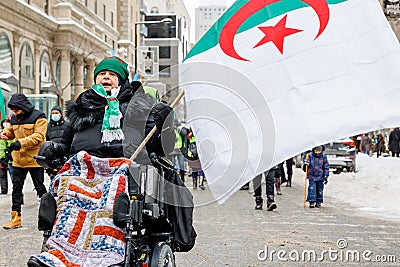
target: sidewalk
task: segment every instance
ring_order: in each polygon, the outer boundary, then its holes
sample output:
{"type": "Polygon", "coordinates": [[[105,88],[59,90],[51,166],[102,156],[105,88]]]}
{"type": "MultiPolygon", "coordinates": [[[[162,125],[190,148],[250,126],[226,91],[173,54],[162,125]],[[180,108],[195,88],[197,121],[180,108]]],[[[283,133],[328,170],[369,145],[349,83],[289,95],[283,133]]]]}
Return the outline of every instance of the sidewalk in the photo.
{"type": "MultiPolygon", "coordinates": [[[[24,187],[24,204],[22,207],[22,228],[19,229],[7,230],[0,228],[0,266],[15,267],[20,267],[25,266],[29,256],[40,251],[42,240],[42,232],[39,232],[37,226],[37,214],[38,212],[37,197],[30,175],[28,173],[24,187]]],[[[0,195],[0,227],[11,219],[11,197],[12,185],[9,179],[9,186],[8,195],[0,195]]],[[[47,189],[50,180],[45,173],[45,183],[47,189]]]]}
{"type": "MultiPolygon", "coordinates": [[[[214,203],[206,204],[213,199],[208,188],[204,191],[200,189],[192,190],[196,205],[194,213],[194,225],[198,235],[195,247],[189,253],[176,253],[176,262],[178,267],[192,267],[199,266],[210,267],[233,266],[237,267],[248,266],[338,266],[400,266],[400,222],[387,221],[369,217],[356,212],[352,207],[342,205],[331,196],[326,195],[324,206],[320,209],[303,208],[304,173],[296,168],[292,188],[282,187],[283,195],[275,197],[278,209],[272,212],[254,210],[254,198],[248,191],[238,191],[221,206],[214,203]],[[345,263],[346,255],[358,252],[362,253],[368,250],[372,252],[368,257],[375,260],[374,256],[385,256],[388,260],[392,254],[398,262],[389,264],[374,262],[365,263],[361,255],[359,261],[351,259],[345,263]],[[315,261],[309,260],[307,254],[305,260],[301,260],[302,253],[309,253],[315,251],[315,261]],[[323,262],[318,260],[324,250],[332,252],[331,258],[326,252],[323,262]],[[279,261],[276,254],[281,250],[287,254],[280,257],[288,261],[279,261]],[[299,260],[294,262],[296,252],[299,253],[299,260]],[[265,255],[260,252],[267,251],[268,258],[264,260],[265,255]],[[341,246],[348,244],[343,249],[339,249],[337,242],[341,246]],[[334,258],[335,250],[337,259],[334,258]]],[[[22,211],[23,228],[11,230],[0,229],[0,266],[20,267],[25,266],[29,256],[40,251],[42,239],[42,233],[37,230],[37,213],[36,194],[32,190],[31,179],[27,178],[25,190],[25,204],[22,211]]],[[[0,224],[9,221],[10,214],[11,196],[0,197],[0,224]]]]}

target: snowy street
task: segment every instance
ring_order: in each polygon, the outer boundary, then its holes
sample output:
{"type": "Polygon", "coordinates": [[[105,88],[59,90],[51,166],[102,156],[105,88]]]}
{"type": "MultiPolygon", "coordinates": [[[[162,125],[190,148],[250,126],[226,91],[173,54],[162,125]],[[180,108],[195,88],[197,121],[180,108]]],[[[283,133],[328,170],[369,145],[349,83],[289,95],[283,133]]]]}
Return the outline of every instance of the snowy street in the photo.
{"type": "MultiPolygon", "coordinates": [[[[222,205],[213,204],[208,186],[205,191],[191,189],[191,181],[186,182],[193,194],[196,205],[194,213],[194,226],[198,235],[195,246],[189,253],[176,253],[176,266],[199,266],[203,267],[218,266],[322,266],[398,266],[400,259],[400,212],[398,205],[400,158],[383,157],[378,159],[359,154],[357,161],[358,173],[342,173],[338,175],[331,174],[325,192],[325,201],[321,209],[303,209],[304,172],[299,168],[294,168],[293,187],[282,186],[283,196],[276,196],[277,209],[273,212],[254,210],[254,199],[251,191],[238,191],[222,205]],[[318,259],[322,252],[329,249],[347,253],[371,251],[372,255],[367,259],[362,258],[345,260],[346,255],[341,259],[325,255],[322,260],[288,258],[296,253],[300,253],[314,251],[318,259]],[[266,249],[271,253],[276,252],[266,259],[259,252],[266,249]],[[276,251],[286,252],[285,260],[278,260],[276,251]],[[377,257],[385,257],[386,262],[368,262],[371,258],[376,261],[377,257]],[[338,249],[342,244],[346,244],[346,248],[338,249]]],[[[0,266],[24,266],[29,256],[39,252],[43,234],[37,230],[37,212],[36,195],[32,190],[31,179],[28,177],[25,189],[26,203],[23,207],[23,228],[12,231],[1,229],[2,238],[0,242],[0,266]],[[27,241],[13,242],[22,238],[27,241]]],[[[9,217],[11,198],[10,194],[0,198],[0,217],[4,223],[9,217]]]]}
{"type": "Polygon", "coordinates": [[[378,218],[400,221],[400,207],[399,203],[400,181],[400,158],[386,157],[382,157],[376,158],[376,154],[372,157],[360,153],[357,154],[356,173],[347,173],[343,172],[337,175],[330,173],[329,181],[324,192],[325,196],[333,198],[341,202],[350,204],[349,210],[364,212],[367,216],[371,216],[378,218]]]}

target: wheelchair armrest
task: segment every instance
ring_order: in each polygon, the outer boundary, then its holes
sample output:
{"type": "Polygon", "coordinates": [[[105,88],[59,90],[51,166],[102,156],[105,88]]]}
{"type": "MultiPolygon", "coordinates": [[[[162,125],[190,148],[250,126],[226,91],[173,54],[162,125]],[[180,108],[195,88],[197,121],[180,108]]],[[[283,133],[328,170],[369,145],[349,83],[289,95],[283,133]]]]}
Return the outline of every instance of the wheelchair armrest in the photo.
{"type": "Polygon", "coordinates": [[[113,220],[115,224],[116,225],[121,228],[125,228],[130,219],[129,213],[129,209],[130,203],[129,197],[126,193],[123,193],[119,194],[116,201],[114,205],[113,216],[113,220]]]}
{"type": "Polygon", "coordinates": [[[144,214],[150,217],[155,219],[159,218],[160,214],[159,205],[156,203],[145,203],[143,211],[144,214]]]}
{"type": "Polygon", "coordinates": [[[169,159],[165,157],[159,156],[155,153],[154,152],[150,154],[150,157],[151,161],[153,164],[154,165],[161,167],[168,170],[172,170],[174,169],[174,165],[172,163],[169,159]]]}
{"type": "Polygon", "coordinates": [[[52,230],[54,223],[56,220],[56,214],[57,204],[52,194],[48,193],[46,193],[42,195],[40,202],[38,217],[38,227],[39,231],[45,231],[52,230]]]}

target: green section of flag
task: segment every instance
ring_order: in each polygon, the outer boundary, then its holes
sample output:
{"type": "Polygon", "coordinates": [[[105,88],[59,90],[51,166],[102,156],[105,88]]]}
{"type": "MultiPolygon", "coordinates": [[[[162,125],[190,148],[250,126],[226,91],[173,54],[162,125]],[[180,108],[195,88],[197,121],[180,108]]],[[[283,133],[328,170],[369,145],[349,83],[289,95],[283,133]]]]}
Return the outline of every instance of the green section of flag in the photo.
{"type": "MultiPolygon", "coordinates": [[[[219,37],[221,32],[223,28],[233,15],[239,11],[250,0],[237,0],[218,20],[205,34],[199,41],[190,51],[184,60],[206,51],[218,45],[219,41],[219,37]]],[[[280,1],[269,5],[265,7],[251,16],[238,30],[236,34],[243,32],[256,26],[266,21],[291,11],[301,8],[308,7],[308,5],[300,0],[286,0],[284,1],[280,1]]],[[[327,3],[330,5],[341,3],[348,0],[327,0],[327,3]]]]}
{"type": "Polygon", "coordinates": [[[5,106],[4,97],[2,92],[2,88],[0,86],[0,104],[1,118],[2,120],[6,118],[6,113],[5,106]]]}

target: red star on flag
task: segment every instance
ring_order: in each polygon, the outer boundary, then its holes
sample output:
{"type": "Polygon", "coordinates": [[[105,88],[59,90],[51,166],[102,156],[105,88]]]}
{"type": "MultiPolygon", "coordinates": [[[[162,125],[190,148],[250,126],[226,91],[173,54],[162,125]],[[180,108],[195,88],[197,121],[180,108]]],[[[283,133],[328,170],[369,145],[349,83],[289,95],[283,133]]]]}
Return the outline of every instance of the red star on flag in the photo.
{"type": "Polygon", "coordinates": [[[288,36],[302,31],[302,30],[290,28],[287,28],[286,25],[287,13],[275,26],[259,27],[258,27],[265,35],[262,40],[261,40],[252,48],[255,48],[271,41],[272,41],[279,51],[283,54],[283,52],[284,38],[288,36]]]}

